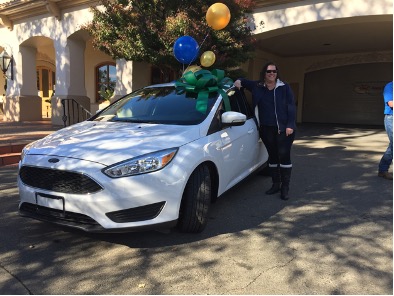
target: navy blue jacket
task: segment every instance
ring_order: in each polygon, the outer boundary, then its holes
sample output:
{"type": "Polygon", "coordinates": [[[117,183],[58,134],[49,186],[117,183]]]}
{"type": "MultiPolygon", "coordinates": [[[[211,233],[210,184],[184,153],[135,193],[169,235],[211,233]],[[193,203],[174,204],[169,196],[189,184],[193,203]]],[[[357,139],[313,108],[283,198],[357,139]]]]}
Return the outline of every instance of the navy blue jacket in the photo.
{"type": "Polygon", "coordinates": [[[286,128],[296,129],[296,109],[293,92],[288,84],[281,81],[282,80],[277,79],[276,84],[274,91],[274,102],[272,110],[260,110],[262,104],[259,104],[268,90],[265,86],[261,81],[253,81],[241,78],[243,79],[240,79],[242,87],[246,88],[252,93],[253,107],[256,113],[256,117],[260,123],[264,121],[262,117],[265,112],[272,112],[275,114],[276,124],[278,128],[278,132],[285,132],[286,128]]]}

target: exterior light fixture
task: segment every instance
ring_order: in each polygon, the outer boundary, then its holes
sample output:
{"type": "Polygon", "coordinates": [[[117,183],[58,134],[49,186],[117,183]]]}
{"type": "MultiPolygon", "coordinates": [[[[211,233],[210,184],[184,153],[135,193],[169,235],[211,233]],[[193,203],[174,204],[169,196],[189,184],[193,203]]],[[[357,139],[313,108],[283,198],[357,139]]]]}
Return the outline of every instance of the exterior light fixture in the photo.
{"type": "Polygon", "coordinates": [[[0,66],[3,73],[6,78],[13,80],[13,58],[12,54],[11,57],[4,49],[2,53],[0,53],[0,66]],[[11,71],[10,76],[7,76],[6,73],[8,70],[11,65],[10,73],[11,71]]]}

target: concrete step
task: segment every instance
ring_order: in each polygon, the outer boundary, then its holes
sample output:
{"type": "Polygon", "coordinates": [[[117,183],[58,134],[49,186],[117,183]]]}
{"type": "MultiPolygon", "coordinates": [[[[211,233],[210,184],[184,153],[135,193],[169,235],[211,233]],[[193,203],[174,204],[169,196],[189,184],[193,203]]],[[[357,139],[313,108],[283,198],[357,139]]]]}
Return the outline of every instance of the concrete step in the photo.
{"type": "Polygon", "coordinates": [[[12,144],[0,145],[0,166],[3,166],[15,164],[19,162],[21,154],[21,152],[26,143],[14,143],[16,144],[12,144]]]}
{"type": "Polygon", "coordinates": [[[27,143],[15,143],[17,144],[12,144],[0,145],[0,155],[11,153],[20,153],[26,144],[27,143]]]}
{"type": "Polygon", "coordinates": [[[16,164],[20,161],[21,157],[21,153],[10,153],[8,154],[4,154],[0,155],[0,167],[9,165],[16,164]]]}

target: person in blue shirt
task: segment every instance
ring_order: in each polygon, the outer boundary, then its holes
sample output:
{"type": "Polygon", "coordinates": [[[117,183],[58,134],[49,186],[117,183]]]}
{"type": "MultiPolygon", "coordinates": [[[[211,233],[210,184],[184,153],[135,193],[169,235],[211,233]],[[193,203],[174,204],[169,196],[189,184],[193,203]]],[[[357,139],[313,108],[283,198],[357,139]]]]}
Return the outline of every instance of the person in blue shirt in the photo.
{"type": "Polygon", "coordinates": [[[393,158],[393,81],[392,81],[385,85],[383,92],[384,104],[384,123],[385,129],[388,135],[389,141],[389,145],[382,157],[380,161],[379,166],[378,176],[390,180],[394,179],[392,173],[388,172],[393,158]]]}
{"type": "Polygon", "coordinates": [[[261,74],[261,79],[256,81],[243,78],[238,79],[234,82],[234,86],[238,88],[244,87],[252,93],[253,108],[255,111],[260,127],[260,136],[267,149],[269,157],[268,164],[273,184],[266,194],[274,194],[281,191],[281,199],[286,200],[289,198],[288,194],[292,168],[292,164],[290,154],[292,145],[295,138],[296,120],[296,109],[293,92],[288,84],[280,80],[279,70],[275,63],[269,62],[263,66],[261,74]]]}

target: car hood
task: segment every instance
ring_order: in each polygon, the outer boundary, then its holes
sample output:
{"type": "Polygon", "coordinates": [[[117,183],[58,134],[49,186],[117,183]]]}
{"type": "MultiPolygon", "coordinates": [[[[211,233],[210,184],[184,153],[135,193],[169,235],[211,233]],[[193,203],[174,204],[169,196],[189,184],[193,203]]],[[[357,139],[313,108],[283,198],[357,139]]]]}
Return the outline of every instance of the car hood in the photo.
{"type": "Polygon", "coordinates": [[[144,154],[172,147],[178,147],[195,140],[200,137],[199,126],[190,126],[130,123],[100,122],[85,121],[81,123],[65,128],[53,133],[42,139],[35,142],[30,145],[26,154],[45,155],[82,159],[100,163],[106,165],[112,164],[144,154]]]}

